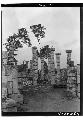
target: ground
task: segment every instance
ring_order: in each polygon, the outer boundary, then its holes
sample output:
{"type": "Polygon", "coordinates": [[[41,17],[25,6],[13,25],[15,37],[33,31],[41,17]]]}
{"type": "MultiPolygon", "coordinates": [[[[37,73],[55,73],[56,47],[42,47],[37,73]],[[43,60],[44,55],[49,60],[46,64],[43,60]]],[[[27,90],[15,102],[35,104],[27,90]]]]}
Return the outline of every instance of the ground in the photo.
{"type": "Polygon", "coordinates": [[[66,89],[62,88],[52,88],[47,91],[41,91],[43,92],[39,91],[34,93],[32,91],[31,95],[30,93],[28,93],[24,95],[24,99],[23,110],[26,112],[80,112],[80,100],[79,98],[75,98],[71,99],[70,97],[70,99],[66,97],[66,89]]]}

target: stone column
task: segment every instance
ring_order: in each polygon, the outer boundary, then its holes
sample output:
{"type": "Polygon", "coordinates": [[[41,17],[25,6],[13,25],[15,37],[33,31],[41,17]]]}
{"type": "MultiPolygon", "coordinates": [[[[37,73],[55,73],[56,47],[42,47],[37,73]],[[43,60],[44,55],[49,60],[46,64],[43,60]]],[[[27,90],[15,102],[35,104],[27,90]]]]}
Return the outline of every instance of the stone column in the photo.
{"type": "Polygon", "coordinates": [[[72,79],[68,76],[70,76],[70,73],[69,73],[71,69],[70,66],[71,60],[71,56],[72,50],[66,50],[67,56],[67,90],[68,92],[71,85],[70,81],[72,81],[69,79],[72,79]]]}
{"type": "Polygon", "coordinates": [[[69,68],[70,67],[71,57],[72,50],[66,50],[67,56],[67,68],[69,68]]]}
{"type": "Polygon", "coordinates": [[[18,94],[19,93],[18,86],[18,75],[17,66],[14,66],[16,67],[12,69],[12,74],[11,72],[13,83],[13,94],[18,94]]]}
{"type": "Polygon", "coordinates": [[[80,84],[80,64],[77,64],[77,84],[80,84]]]}
{"type": "Polygon", "coordinates": [[[51,82],[51,56],[49,52],[48,59],[48,81],[51,82]]]}
{"type": "Polygon", "coordinates": [[[41,59],[41,79],[44,80],[44,57],[39,58],[41,59]]]}
{"type": "Polygon", "coordinates": [[[77,64],[77,87],[78,85],[77,90],[77,94],[80,99],[80,64],[77,64]]]}
{"type": "Polygon", "coordinates": [[[26,69],[28,72],[28,65],[29,61],[26,61],[26,69]]]}
{"type": "Polygon", "coordinates": [[[51,51],[48,57],[48,66],[49,78],[51,82],[52,85],[55,84],[55,69],[54,58],[54,54],[55,48],[51,48],[51,51]]]}
{"type": "Polygon", "coordinates": [[[71,58],[71,54],[72,50],[66,50],[67,56],[67,91],[71,90],[69,89],[71,86],[71,82],[70,84],[71,80],[69,76],[71,75],[70,74],[69,71],[70,73],[70,66],[71,58]]]}
{"type": "Polygon", "coordinates": [[[57,81],[56,79],[58,85],[59,83],[60,85],[60,57],[61,53],[56,53],[56,57],[57,69],[57,81]]]}
{"type": "Polygon", "coordinates": [[[32,69],[32,60],[30,60],[30,69],[32,69]]]}
{"type": "Polygon", "coordinates": [[[75,97],[76,97],[76,88],[77,90],[76,81],[76,71],[75,67],[70,67],[67,72],[67,91],[70,96],[75,97]]]}
{"type": "Polygon", "coordinates": [[[72,61],[71,60],[71,56],[72,50],[66,50],[67,56],[67,90],[68,94],[67,92],[68,96],[76,97],[76,71],[74,66],[74,62],[72,61]]]}
{"type": "Polygon", "coordinates": [[[31,59],[30,62],[30,76],[33,77],[33,63],[31,59]]]}
{"type": "Polygon", "coordinates": [[[37,48],[35,45],[34,47],[32,47],[33,58],[32,56],[33,60],[32,58],[33,62],[33,68],[32,66],[33,72],[33,85],[37,85],[38,73],[38,61],[37,48]]]}

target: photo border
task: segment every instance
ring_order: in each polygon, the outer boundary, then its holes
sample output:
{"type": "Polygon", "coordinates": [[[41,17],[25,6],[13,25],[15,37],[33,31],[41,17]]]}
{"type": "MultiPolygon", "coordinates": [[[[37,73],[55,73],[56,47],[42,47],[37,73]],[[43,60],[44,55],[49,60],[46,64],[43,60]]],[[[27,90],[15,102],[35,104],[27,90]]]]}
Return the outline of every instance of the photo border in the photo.
{"type": "MultiPolygon", "coordinates": [[[[82,85],[83,79],[83,75],[82,77],[83,71],[83,66],[82,68],[83,64],[83,59],[82,57],[83,53],[82,48],[83,50],[83,3],[19,3],[15,4],[1,4],[1,7],[80,7],[80,112],[2,112],[1,110],[1,115],[4,116],[80,116],[78,115],[82,116],[83,114],[83,83],[82,85]]],[[[1,11],[1,89],[2,87],[2,9],[1,11]]],[[[1,90],[1,95],[2,93],[2,88],[1,90]]]]}

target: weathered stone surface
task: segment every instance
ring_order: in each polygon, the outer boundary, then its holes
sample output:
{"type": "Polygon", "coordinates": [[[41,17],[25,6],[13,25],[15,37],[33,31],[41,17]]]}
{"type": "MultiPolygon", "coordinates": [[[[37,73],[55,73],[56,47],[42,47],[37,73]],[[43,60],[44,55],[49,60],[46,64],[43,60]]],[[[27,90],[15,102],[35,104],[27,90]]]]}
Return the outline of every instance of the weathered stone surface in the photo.
{"type": "Polygon", "coordinates": [[[56,53],[56,57],[57,69],[57,73],[56,80],[57,78],[56,82],[57,80],[57,85],[59,85],[61,81],[60,78],[61,78],[60,67],[60,57],[61,53],[56,53]]]}
{"type": "Polygon", "coordinates": [[[38,73],[38,58],[37,51],[37,47],[32,47],[32,51],[33,55],[32,60],[33,64],[32,65],[33,77],[33,85],[37,85],[38,73]]]}
{"type": "Polygon", "coordinates": [[[55,83],[55,68],[54,57],[54,53],[55,49],[53,48],[51,48],[51,51],[48,57],[48,79],[49,77],[48,81],[50,81],[53,86],[55,83]]]}
{"type": "Polygon", "coordinates": [[[4,108],[3,107],[2,112],[17,112],[17,107],[10,107],[6,108],[4,108]]]}
{"type": "Polygon", "coordinates": [[[44,80],[44,57],[41,57],[41,79],[44,80]]]}
{"type": "Polygon", "coordinates": [[[7,64],[7,55],[8,57],[7,51],[2,51],[2,62],[3,64],[7,64]]]}
{"type": "Polygon", "coordinates": [[[76,84],[76,75],[75,68],[73,67],[69,67],[67,71],[68,71],[67,74],[67,91],[70,91],[73,97],[76,97],[76,93],[77,89],[76,84]]]}
{"type": "Polygon", "coordinates": [[[78,88],[77,89],[79,99],[80,97],[80,64],[78,64],[77,67],[77,82],[78,88]]]}
{"type": "Polygon", "coordinates": [[[70,65],[71,57],[72,50],[66,50],[67,56],[67,69],[70,65]]]}
{"type": "Polygon", "coordinates": [[[7,88],[2,88],[2,99],[7,98],[7,88]]]}
{"type": "Polygon", "coordinates": [[[7,98],[5,102],[2,103],[2,111],[5,112],[17,112],[16,104],[15,100],[8,98],[7,98]]]}
{"type": "Polygon", "coordinates": [[[23,104],[23,95],[19,94],[13,94],[9,96],[14,100],[15,100],[16,104],[17,103],[23,104]]]}
{"type": "Polygon", "coordinates": [[[80,98],[80,93],[78,92],[77,96],[78,94],[78,98],[80,98]]]}
{"type": "Polygon", "coordinates": [[[13,93],[13,81],[8,81],[7,84],[8,95],[13,93]]]}
{"type": "Polygon", "coordinates": [[[78,84],[78,92],[80,92],[80,84],[78,84]]]}

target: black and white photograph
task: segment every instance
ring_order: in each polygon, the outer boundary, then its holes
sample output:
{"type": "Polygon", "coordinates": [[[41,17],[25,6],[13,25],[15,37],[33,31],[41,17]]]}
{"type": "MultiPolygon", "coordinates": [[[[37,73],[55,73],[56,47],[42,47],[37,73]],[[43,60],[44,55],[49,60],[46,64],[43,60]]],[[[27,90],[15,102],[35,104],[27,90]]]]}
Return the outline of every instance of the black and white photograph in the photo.
{"type": "Polygon", "coordinates": [[[40,4],[40,7],[23,7],[3,6],[1,7],[2,21],[2,41],[1,64],[2,62],[1,69],[2,67],[1,80],[1,109],[2,113],[14,113],[16,114],[20,112],[23,113],[51,113],[58,113],[62,112],[67,113],[67,112],[71,113],[77,112],[79,116],[80,110],[80,7],[44,7],[44,5],[40,4]]]}

